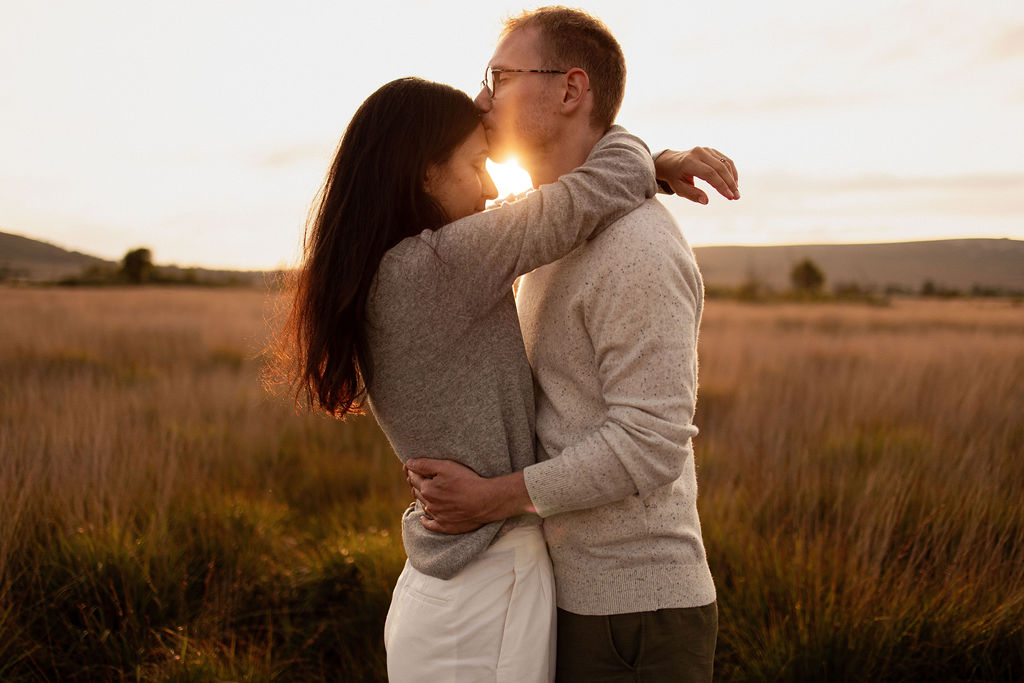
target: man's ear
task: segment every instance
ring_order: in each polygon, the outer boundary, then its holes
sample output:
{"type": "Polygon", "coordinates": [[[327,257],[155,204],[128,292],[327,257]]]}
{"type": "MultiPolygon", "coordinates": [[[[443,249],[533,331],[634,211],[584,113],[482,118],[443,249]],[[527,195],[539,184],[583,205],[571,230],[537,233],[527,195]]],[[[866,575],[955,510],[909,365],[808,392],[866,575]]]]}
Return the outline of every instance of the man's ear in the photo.
{"type": "Polygon", "coordinates": [[[563,96],[562,107],[563,113],[569,113],[574,111],[583,105],[590,90],[589,78],[585,71],[579,68],[572,68],[566,74],[566,85],[563,96]]]}

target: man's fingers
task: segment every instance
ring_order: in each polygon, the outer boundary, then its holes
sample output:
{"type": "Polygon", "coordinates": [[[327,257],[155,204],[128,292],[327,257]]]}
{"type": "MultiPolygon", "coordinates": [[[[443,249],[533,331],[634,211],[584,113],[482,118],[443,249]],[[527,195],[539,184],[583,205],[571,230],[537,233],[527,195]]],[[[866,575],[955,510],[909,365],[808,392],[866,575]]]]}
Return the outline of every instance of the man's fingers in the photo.
{"type": "Polygon", "coordinates": [[[435,519],[424,516],[420,518],[420,522],[423,527],[431,531],[442,533],[441,529],[441,525],[435,519]]]}
{"type": "Polygon", "coordinates": [[[425,481],[429,480],[429,477],[425,477],[410,469],[407,472],[407,480],[410,486],[413,488],[414,492],[419,491],[422,487],[425,481]]]}
{"type": "Polygon", "coordinates": [[[420,518],[421,525],[427,529],[438,533],[453,534],[462,533],[471,530],[470,528],[465,528],[461,525],[457,525],[445,524],[434,518],[425,516],[420,518]]]}
{"type": "Polygon", "coordinates": [[[421,525],[427,529],[438,533],[453,534],[465,533],[476,529],[483,525],[468,523],[454,523],[448,524],[435,519],[424,516],[420,518],[421,525]]]}
{"type": "Polygon", "coordinates": [[[437,474],[438,463],[445,462],[427,458],[415,458],[407,461],[404,466],[405,470],[414,472],[425,477],[430,477],[437,474]]]}

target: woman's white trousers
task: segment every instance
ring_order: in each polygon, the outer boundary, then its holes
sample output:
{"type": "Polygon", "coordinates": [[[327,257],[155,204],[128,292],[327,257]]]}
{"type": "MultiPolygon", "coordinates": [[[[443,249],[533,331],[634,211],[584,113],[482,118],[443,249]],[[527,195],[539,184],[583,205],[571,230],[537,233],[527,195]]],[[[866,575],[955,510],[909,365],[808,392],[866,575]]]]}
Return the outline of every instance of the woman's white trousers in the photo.
{"type": "Polygon", "coordinates": [[[518,527],[503,535],[452,579],[442,580],[418,572],[407,562],[396,586],[384,629],[388,674],[391,683],[448,683],[505,682],[540,683],[554,681],[556,618],[553,573],[540,526],[518,527]]]}

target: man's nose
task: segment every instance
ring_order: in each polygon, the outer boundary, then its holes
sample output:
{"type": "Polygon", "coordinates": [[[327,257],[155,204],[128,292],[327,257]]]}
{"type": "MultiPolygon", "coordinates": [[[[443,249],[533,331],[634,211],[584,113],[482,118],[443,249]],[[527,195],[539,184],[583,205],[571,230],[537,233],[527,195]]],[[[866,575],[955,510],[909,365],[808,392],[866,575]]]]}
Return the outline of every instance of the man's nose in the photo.
{"type": "Polygon", "coordinates": [[[481,87],[480,91],[474,101],[476,107],[479,111],[484,112],[490,111],[492,103],[491,98],[486,88],[487,87],[481,87]]]}

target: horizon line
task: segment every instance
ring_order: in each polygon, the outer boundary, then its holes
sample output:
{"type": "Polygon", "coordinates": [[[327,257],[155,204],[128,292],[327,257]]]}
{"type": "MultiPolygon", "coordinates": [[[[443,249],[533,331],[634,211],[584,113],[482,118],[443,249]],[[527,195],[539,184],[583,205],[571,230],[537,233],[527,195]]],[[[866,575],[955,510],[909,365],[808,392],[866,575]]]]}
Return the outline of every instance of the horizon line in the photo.
{"type": "MultiPolygon", "coordinates": [[[[745,248],[820,247],[865,246],[875,246],[948,242],[959,241],[993,241],[1024,242],[1024,238],[1009,237],[1005,235],[995,236],[942,237],[918,239],[897,239],[885,241],[808,242],[754,243],[726,243],[692,244],[691,249],[722,248],[745,248]]],[[[286,270],[293,270],[298,266],[274,266],[270,267],[226,266],[153,262],[158,266],[186,269],[193,268],[212,270],[246,272],[272,272],[286,270]]],[[[5,234],[41,243],[71,253],[76,253],[91,258],[116,263],[120,258],[99,256],[53,242],[46,239],[0,229],[0,234],[5,234]]],[[[139,248],[149,248],[143,244],[126,248],[125,252],[139,248]]],[[[0,256],[0,264],[4,258],[0,256]]]]}

